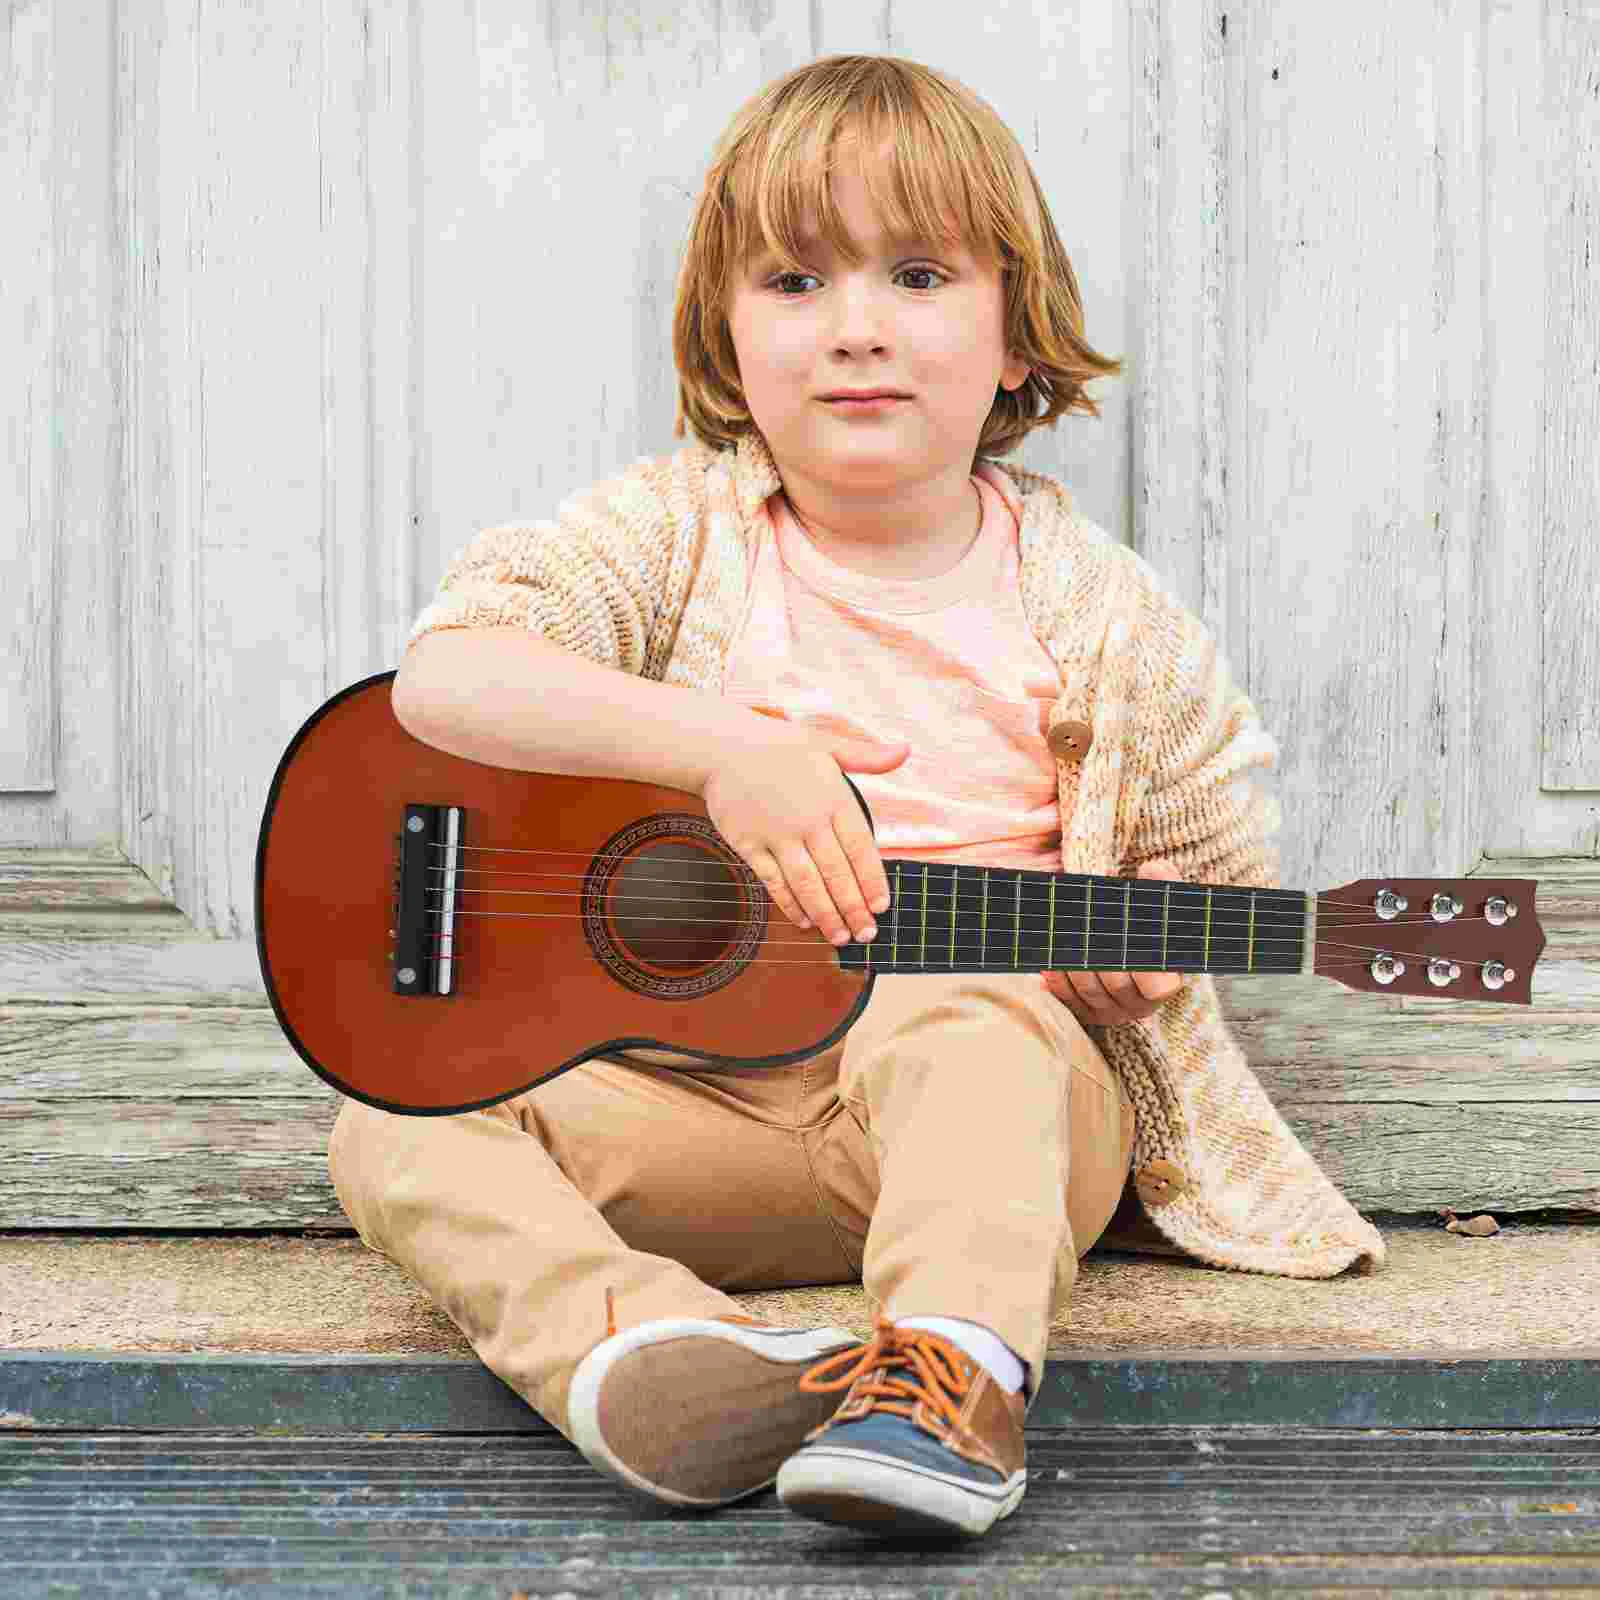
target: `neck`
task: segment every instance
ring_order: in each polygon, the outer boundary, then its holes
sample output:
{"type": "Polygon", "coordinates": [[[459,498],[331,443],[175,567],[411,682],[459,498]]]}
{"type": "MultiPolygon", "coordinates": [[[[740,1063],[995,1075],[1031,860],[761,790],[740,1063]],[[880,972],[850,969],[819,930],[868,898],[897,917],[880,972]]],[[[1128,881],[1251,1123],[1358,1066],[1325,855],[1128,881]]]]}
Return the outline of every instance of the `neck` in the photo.
{"type": "Polygon", "coordinates": [[[974,478],[968,477],[971,501],[964,514],[953,524],[955,535],[943,534],[936,540],[886,538],[881,524],[874,526],[870,537],[853,539],[819,527],[803,515],[786,489],[784,497],[790,513],[817,550],[840,566],[868,575],[904,580],[942,576],[966,554],[983,528],[983,500],[974,478]],[[890,570],[894,563],[911,567],[910,571],[890,570]]]}
{"type": "Polygon", "coordinates": [[[1315,942],[1308,925],[1316,897],[1292,891],[925,862],[885,857],[884,864],[891,888],[891,908],[877,917],[878,935],[871,943],[840,946],[841,964],[854,968],[898,972],[970,971],[1021,972],[1068,969],[1243,974],[1308,971],[1315,942]]]}

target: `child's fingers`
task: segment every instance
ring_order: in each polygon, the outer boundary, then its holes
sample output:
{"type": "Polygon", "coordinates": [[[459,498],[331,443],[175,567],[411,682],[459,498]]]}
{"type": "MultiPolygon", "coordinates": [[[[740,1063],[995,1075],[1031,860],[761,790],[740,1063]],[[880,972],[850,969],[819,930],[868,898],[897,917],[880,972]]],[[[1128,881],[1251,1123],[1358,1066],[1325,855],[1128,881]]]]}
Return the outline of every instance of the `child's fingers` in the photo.
{"type": "Polygon", "coordinates": [[[1185,979],[1183,974],[1170,972],[1137,972],[1128,975],[1145,1001],[1158,1005],[1173,995],[1183,986],[1185,979]]]}
{"type": "MultiPolygon", "coordinates": [[[[1080,1021],[1103,1026],[1136,1019],[1124,1003],[1116,979],[1129,977],[1125,974],[1106,974],[1094,971],[1069,970],[1059,975],[1065,980],[1060,996],[1080,1021]],[[1111,979],[1115,988],[1107,986],[1106,979],[1111,979]]],[[[1132,990],[1131,980],[1126,986],[1128,991],[1132,990]]]]}
{"type": "MultiPolygon", "coordinates": [[[[1103,972],[1069,969],[1043,973],[1045,985],[1080,1021],[1102,1026],[1147,1018],[1184,985],[1185,975],[1168,972],[1103,972]]],[[[1139,864],[1137,877],[1176,880],[1180,877],[1176,863],[1162,856],[1139,864]]]]}
{"type": "Polygon", "coordinates": [[[1143,878],[1150,878],[1176,880],[1180,877],[1176,864],[1168,858],[1155,858],[1140,864],[1136,876],[1143,878]]]}
{"type": "Polygon", "coordinates": [[[1046,987],[1082,1021],[1104,1026],[1146,1018],[1183,985],[1183,975],[1170,973],[1103,973],[1092,971],[1069,970],[1044,973],[1046,987]]]}

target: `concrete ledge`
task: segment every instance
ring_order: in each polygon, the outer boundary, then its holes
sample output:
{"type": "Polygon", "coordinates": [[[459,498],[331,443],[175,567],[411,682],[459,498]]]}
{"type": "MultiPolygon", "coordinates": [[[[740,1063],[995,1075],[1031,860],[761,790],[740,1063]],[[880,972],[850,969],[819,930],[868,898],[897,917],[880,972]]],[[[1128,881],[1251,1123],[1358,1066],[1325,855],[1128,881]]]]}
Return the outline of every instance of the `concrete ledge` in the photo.
{"type": "MultiPolygon", "coordinates": [[[[1205,1357],[1092,1355],[1048,1362],[1045,1385],[1028,1418],[1030,1428],[1073,1426],[1277,1426],[1379,1428],[1560,1428],[1600,1426],[1600,1352],[1586,1359],[1560,1355],[1445,1360],[1423,1357],[1331,1359],[1314,1352],[1205,1357]]],[[[477,1361],[449,1357],[90,1355],[72,1352],[26,1352],[0,1356],[0,1428],[295,1433],[546,1433],[554,1430],[512,1390],[477,1361]]]]}
{"type": "MultiPolygon", "coordinates": [[[[1048,1355],[1305,1351],[1458,1356],[1586,1350],[1600,1341],[1600,1216],[1591,1221],[1559,1224],[1503,1220],[1502,1232],[1484,1239],[1444,1232],[1442,1226],[1378,1220],[1390,1257],[1381,1272],[1300,1279],[1215,1268],[1198,1261],[1092,1250],[1082,1261],[1069,1307],[1050,1330],[1048,1355]]],[[[350,1234],[324,1236],[0,1233],[0,1350],[472,1355],[471,1347],[453,1323],[403,1271],[350,1234]]],[[[872,1327],[872,1307],[859,1283],[735,1292],[750,1312],[792,1324],[837,1324],[865,1337],[872,1327]]],[[[596,1327],[604,1328],[604,1306],[596,1300],[596,1327]]]]}
{"type": "MultiPolygon", "coordinates": [[[[1486,1239],[1447,1233],[1438,1225],[1379,1220],[1390,1254],[1384,1271],[1314,1281],[1229,1271],[1191,1260],[1092,1251],[1082,1260],[1070,1307],[1049,1332],[1047,1376],[1029,1425],[1274,1425],[1443,1428],[1600,1426],[1600,1220],[1559,1224],[1504,1221],[1503,1231],[1486,1239]]],[[[349,1235],[314,1238],[274,1235],[173,1236],[0,1233],[0,1427],[403,1432],[546,1431],[547,1424],[479,1360],[455,1324],[397,1266],[349,1235]]],[[[858,1283],[738,1293],[750,1312],[793,1325],[838,1325],[866,1338],[875,1309],[858,1283]]]]}

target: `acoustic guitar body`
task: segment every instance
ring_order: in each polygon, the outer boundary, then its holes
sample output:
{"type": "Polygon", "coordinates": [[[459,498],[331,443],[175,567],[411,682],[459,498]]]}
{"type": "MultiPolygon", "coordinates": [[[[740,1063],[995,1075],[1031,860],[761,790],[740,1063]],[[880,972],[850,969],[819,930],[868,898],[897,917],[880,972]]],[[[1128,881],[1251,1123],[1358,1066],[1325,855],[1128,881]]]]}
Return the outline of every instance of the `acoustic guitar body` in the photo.
{"type": "Polygon", "coordinates": [[[326,702],[300,728],[277,766],[261,823],[256,862],[256,936],[267,993],[290,1044],[326,1083],[377,1108],[413,1114],[456,1114],[506,1100],[595,1056],[636,1048],[681,1052],[703,1069],[790,1063],[826,1047],[844,1033],[865,1008],[876,974],[842,965],[827,939],[776,914],[765,887],[719,835],[698,796],[672,787],[509,770],[456,757],[416,740],[393,716],[391,670],[354,684],[326,702]]]}

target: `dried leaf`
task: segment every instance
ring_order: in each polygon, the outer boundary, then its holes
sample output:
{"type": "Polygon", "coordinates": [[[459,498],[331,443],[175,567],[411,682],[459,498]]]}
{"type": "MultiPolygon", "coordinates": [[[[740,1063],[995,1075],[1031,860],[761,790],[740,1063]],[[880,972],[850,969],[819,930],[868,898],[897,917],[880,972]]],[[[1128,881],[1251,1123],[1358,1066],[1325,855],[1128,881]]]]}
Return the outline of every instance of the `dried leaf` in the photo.
{"type": "Polygon", "coordinates": [[[1474,1236],[1488,1236],[1496,1234],[1500,1231],[1499,1225],[1491,1215],[1483,1214],[1463,1221],[1452,1215],[1446,1226],[1446,1231],[1474,1236]]]}

